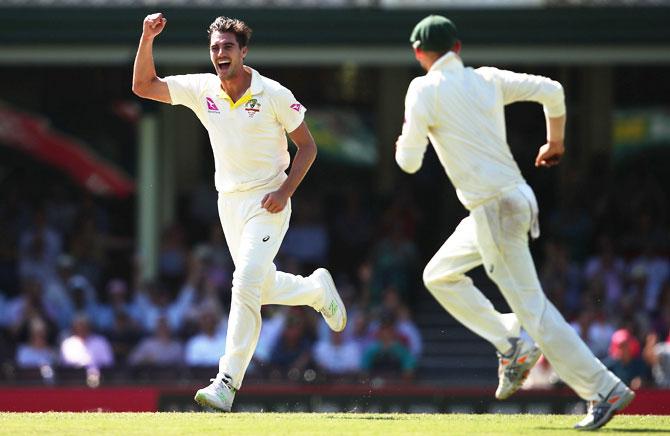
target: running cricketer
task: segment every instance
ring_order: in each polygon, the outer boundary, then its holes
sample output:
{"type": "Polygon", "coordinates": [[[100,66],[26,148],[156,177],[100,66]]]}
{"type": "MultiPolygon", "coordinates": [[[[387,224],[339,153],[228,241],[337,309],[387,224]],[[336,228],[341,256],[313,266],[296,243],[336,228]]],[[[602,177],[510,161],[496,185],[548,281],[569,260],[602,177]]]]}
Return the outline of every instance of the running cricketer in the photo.
{"type": "Polygon", "coordinates": [[[454,24],[445,17],[430,15],[416,25],[410,37],[416,60],[428,73],[411,81],[405,99],[405,123],[396,144],[396,161],[405,172],[413,173],[420,169],[429,138],[457,193],[458,197],[469,213],[426,266],[423,275],[424,284],[445,309],[464,325],[493,344],[499,353],[499,385],[496,392],[497,399],[505,399],[517,391],[543,352],[563,381],[589,402],[589,414],[574,428],[593,429],[601,427],[634,398],[634,393],[598,361],[545,295],[540,285],[528,245],[528,234],[535,238],[539,237],[538,208],[534,194],[523,178],[506,141],[504,106],[519,101],[533,101],[543,104],[547,128],[547,143],[540,147],[535,162],[536,167],[550,167],[558,163],[564,152],[565,106],[562,85],[548,78],[485,67],[477,69],[465,68],[459,56],[461,46],[454,24]],[[488,275],[497,285],[514,313],[500,314],[464,273],[482,264],[488,275]],[[522,326],[538,345],[519,337],[522,326]]]}
{"type": "Polygon", "coordinates": [[[277,271],[273,262],[287,230],[291,211],[290,199],[314,161],[317,151],[315,143],[304,119],[305,109],[288,89],[244,64],[252,31],[245,23],[237,19],[218,17],[209,27],[209,51],[214,73],[158,77],[153,62],[153,41],[165,27],[167,21],[160,12],[146,17],[134,65],[132,90],[140,97],[190,108],[197,116],[208,132],[215,160],[215,185],[219,194],[218,206],[221,223],[235,266],[225,352],[220,359],[218,373],[209,386],[196,391],[195,400],[202,405],[230,412],[235,393],[240,387],[245,373],[256,347],[261,327],[261,304],[308,305],[321,313],[332,330],[341,332],[346,326],[346,310],[328,271],[320,268],[307,278],[277,271]],[[298,148],[288,174],[290,159],[285,131],[298,148]]]}

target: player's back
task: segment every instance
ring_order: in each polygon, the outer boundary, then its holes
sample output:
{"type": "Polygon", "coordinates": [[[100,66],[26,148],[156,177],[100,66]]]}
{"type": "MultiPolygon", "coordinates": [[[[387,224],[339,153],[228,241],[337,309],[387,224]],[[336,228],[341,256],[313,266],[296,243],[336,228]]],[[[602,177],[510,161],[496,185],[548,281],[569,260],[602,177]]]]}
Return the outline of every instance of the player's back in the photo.
{"type": "Polygon", "coordinates": [[[428,135],[462,202],[469,208],[495,196],[502,190],[525,182],[506,142],[506,135],[503,96],[499,85],[494,76],[485,69],[474,70],[470,68],[465,68],[457,56],[451,53],[438,61],[424,77],[419,78],[427,89],[423,90],[424,98],[433,99],[432,109],[434,112],[428,135]]]}

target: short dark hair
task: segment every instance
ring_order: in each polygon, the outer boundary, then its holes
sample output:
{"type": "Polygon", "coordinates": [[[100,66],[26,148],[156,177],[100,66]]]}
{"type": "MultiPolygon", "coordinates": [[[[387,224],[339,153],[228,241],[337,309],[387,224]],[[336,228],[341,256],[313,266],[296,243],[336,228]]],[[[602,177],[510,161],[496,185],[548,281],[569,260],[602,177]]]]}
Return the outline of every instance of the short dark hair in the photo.
{"type": "Polygon", "coordinates": [[[223,16],[219,16],[211,23],[208,29],[208,38],[211,42],[211,37],[214,32],[227,33],[234,33],[240,47],[244,47],[248,45],[250,38],[251,40],[252,30],[246,23],[241,20],[223,16]]]}

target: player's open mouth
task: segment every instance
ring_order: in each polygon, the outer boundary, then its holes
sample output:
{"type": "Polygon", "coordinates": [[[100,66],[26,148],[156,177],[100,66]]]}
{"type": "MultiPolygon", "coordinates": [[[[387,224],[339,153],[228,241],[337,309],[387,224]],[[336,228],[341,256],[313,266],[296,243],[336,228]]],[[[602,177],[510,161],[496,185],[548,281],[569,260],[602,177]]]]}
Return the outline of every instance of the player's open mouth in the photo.
{"type": "Polygon", "coordinates": [[[217,64],[219,71],[226,73],[225,72],[229,69],[231,62],[228,60],[224,60],[226,61],[221,61],[217,63],[217,64]]]}

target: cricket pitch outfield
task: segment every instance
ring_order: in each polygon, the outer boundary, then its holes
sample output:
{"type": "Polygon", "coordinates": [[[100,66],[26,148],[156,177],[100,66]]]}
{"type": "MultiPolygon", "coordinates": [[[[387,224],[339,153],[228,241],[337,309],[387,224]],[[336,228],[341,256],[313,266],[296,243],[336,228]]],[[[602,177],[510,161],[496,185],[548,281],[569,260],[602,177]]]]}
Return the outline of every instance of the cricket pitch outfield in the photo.
{"type": "MultiPolygon", "coordinates": [[[[0,413],[0,435],[157,435],[161,436],[182,435],[384,435],[485,435],[522,434],[545,435],[577,433],[571,426],[582,417],[575,415],[516,415],[494,414],[366,414],[352,413],[340,414],[318,413],[171,413],[0,413]]],[[[608,434],[639,434],[670,433],[670,416],[617,415],[601,432],[608,434]]]]}

